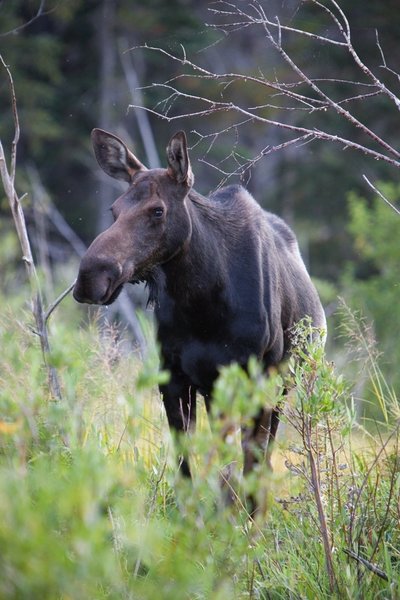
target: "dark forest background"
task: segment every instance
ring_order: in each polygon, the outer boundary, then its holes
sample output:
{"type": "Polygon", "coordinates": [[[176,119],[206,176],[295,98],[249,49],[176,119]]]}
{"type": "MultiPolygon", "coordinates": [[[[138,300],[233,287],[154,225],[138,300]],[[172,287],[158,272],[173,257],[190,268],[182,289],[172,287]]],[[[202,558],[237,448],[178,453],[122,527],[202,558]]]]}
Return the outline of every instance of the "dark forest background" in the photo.
{"type": "MultiPolygon", "coordinates": [[[[80,250],[109,222],[108,208],[120,189],[99,172],[90,145],[90,131],[94,126],[110,130],[127,140],[138,157],[149,166],[164,165],[164,147],[177,128],[187,130],[197,190],[205,195],[220,185],[233,146],[240,155],[252,159],[266,144],[278,145],[286,140],[284,131],[252,124],[217,137],[210,150],[206,135],[232,125],[232,115],[219,113],[200,119],[186,119],[170,122],[128,107],[132,103],[154,108],[163,97],[161,89],[153,86],[180,74],[182,66],[163,55],[140,47],[147,44],[181,55],[183,45],[190,60],[218,72],[263,73],[280,81],[294,76],[267,44],[262,28],[242,28],[226,34],[205,24],[214,22],[213,3],[190,0],[148,0],[144,3],[127,0],[72,0],[66,1],[6,0],[0,1],[0,50],[15,80],[21,132],[18,154],[17,186],[19,193],[29,192],[24,202],[32,240],[44,273],[57,282],[72,279],[80,250]]],[[[395,203],[400,193],[398,173],[394,167],[338,145],[317,141],[269,154],[241,176],[228,177],[228,182],[242,181],[262,206],[283,216],[296,231],[306,263],[319,288],[330,320],[331,347],[340,362],[346,360],[339,334],[338,295],[365,316],[383,354],[382,365],[390,384],[398,386],[400,381],[396,366],[400,353],[397,339],[400,328],[399,290],[400,218],[369,189],[362,176],[367,175],[395,203]]],[[[345,0],[340,4],[351,24],[354,47],[367,65],[399,94],[399,77],[382,68],[382,49],[389,68],[399,71],[400,13],[397,0],[345,0]]],[[[311,77],[337,79],[330,89],[333,97],[340,98],[343,80],[359,81],[361,74],[345,52],[303,37],[287,36],[287,51],[311,77]]],[[[0,199],[0,275],[3,296],[14,294],[24,277],[7,202],[0,199]]],[[[398,145],[399,111],[381,95],[353,102],[352,108],[359,118],[393,146],[398,145]]],[[[261,3],[284,23],[322,35],[328,35],[325,13],[297,0],[270,0],[261,3]]],[[[363,132],[353,131],[350,124],[329,111],[313,114],[313,125],[363,144],[363,132]]],[[[0,138],[8,145],[13,137],[13,122],[7,77],[4,70],[0,78],[0,138]]],[[[248,82],[235,90],[237,102],[263,103],[260,89],[248,82]]],[[[299,111],[285,112],[269,107],[269,118],[302,125],[305,118],[299,111]]],[[[192,92],[207,96],[212,82],[194,80],[192,92]]],[[[185,113],[185,102],[179,98],[171,109],[173,114],[185,113]]]]}

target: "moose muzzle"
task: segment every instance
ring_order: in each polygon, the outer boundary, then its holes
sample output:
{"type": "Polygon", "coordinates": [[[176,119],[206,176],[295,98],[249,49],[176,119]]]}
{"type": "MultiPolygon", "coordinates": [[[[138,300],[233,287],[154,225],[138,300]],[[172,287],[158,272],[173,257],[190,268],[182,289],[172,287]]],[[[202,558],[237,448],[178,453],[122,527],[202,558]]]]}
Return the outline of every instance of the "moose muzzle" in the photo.
{"type": "Polygon", "coordinates": [[[109,304],[115,300],[122,288],[122,270],[118,262],[114,260],[86,255],[82,259],[77,280],[73,291],[73,295],[76,300],[81,303],[96,304],[104,305],[109,304]]]}

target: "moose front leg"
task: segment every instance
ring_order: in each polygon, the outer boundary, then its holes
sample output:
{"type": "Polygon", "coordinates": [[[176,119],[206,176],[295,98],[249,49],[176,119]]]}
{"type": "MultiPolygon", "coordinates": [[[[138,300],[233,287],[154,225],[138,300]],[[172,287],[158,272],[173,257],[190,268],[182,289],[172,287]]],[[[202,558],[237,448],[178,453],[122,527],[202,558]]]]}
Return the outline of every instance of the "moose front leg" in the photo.
{"type": "MultiPolygon", "coordinates": [[[[280,412],[279,408],[269,409],[263,407],[250,425],[242,427],[242,441],[243,457],[244,461],[243,466],[243,473],[245,476],[253,471],[254,467],[261,462],[265,464],[268,470],[272,471],[271,459],[272,447],[278,429],[280,412]]],[[[250,515],[254,516],[260,507],[259,507],[253,494],[249,494],[248,499],[250,515]]]]}
{"type": "Polygon", "coordinates": [[[280,408],[269,409],[263,408],[253,420],[252,425],[242,427],[242,446],[244,457],[244,466],[243,471],[245,475],[253,470],[255,464],[259,463],[261,459],[267,466],[272,471],[271,457],[273,444],[275,440],[279,422],[280,408]]]}
{"type": "MultiPolygon", "coordinates": [[[[160,389],[170,428],[179,434],[190,432],[194,428],[196,420],[196,390],[186,381],[171,374],[171,379],[169,383],[160,387],[160,389]]],[[[180,471],[186,478],[191,476],[187,454],[179,456],[179,465],[180,471]]]]}

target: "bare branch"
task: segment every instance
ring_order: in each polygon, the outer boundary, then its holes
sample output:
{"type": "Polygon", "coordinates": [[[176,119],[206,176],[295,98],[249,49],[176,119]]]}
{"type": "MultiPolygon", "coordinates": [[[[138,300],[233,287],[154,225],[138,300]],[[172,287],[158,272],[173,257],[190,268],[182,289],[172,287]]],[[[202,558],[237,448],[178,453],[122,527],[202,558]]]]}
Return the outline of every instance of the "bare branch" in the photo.
{"type": "Polygon", "coordinates": [[[364,173],[363,178],[371,188],[380,198],[384,200],[385,203],[389,205],[391,209],[393,209],[399,216],[400,214],[400,210],[385,197],[370,181],[364,173]]]}
{"type": "Polygon", "coordinates": [[[252,18],[246,13],[233,4],[225,2],[221,2],[222,5],[226,5],[231,7],[236,10],[230,12],[217,9],[208,9],[216,15],[241,16],[245,19],[243,21],[218,23],[219,24],[206,23],[206,26],[216,29],[227,28],[233,28],[241,26],[247,26],[255,24],[259,24],[263,25],[265,21],[270,26],[288,32],[297,34],[329,44],[340,46],[346,46],[346,43],[326,37],[315,34],[304,30],[298,29],[292,27],[279,25],[278,23],[270,20],[265,16],[265,18],[257,19],[252,18]]]}
{"type": "Polygon", "coordinates": [[[44,320],[46,324],[51,315],[57,307],[62,301],[72,290],[76,282],[76,279],[68,286],[66,290],[63,291],[53,303],[49,306],[44,315],[44,320]]]}
{"type": "Polygon", "coordinates": [[[170,116],[162,112],[138,105],[130,105],[129,108],[141,109],[145,110],[158,117],[170,122],[180,119],[198,117],[208,116],[220,111],[231,111],[240,113],[242,115],[249,117],[252,121],[275,126],[290,131],[307,135],[313,135],[315,139],[318,139],[340,143],[346,148],[352,148],[372,157],[377,160],[382,160],[400,169],[400,161],[394,159],[363,145],[342,137],[318,129],[314,129],[297,126],[270,119],[265,118],[255,114],[230,102],[225,103],[212,101],[206,98],[185,93],[164,84],[154,84],[158,87],[169,87],[174,90],[174,96],[189,99],[203,101],[211,106],[207,109],[196,111],[191,111],[181,114],[170,116]]]}
{"type": "Polygon", "coordinates": [[[351,36],[350,27],[347,19],[345,15],[342,10],[339,6],[336,0],[330,0],[331,2],[340,13],[345,23],[346,27],[345,38],[347,42],[347,48],[349,52],[358,66],[367,77],[372,80],[377,87],[392,100],[398,109],[400,111],[400,98],[385,86],[385,84],[377,78],[374,74],[365,64],[360,58],[354,48],[351,42],[351,36]]]}
{"type": "MultiPolygon", "coordinates": [[[[210,12],[224,18],[223,26],[252,26],[263,27],[268,41],[299,79],[293,83],[267,79],[262,72],[259,76],[231,72],[222,74],[211,71],[188,59],[184,49],[181,57],[161,48],[146,46],[139,47],[157,52],[178,63],[190,72],[181,73],[162,83],[153,83],[152,87],[163,89],[169,93],[151,109],[136,103],[128,108],[143,109],[170,122],[178,119],[210,116],[220,112],[232,112],[244,117],[241,123],[250,122],[272,126],[291,132],[296,136],[291,143],[295,143],[299,137],[307,137],[306,141],[319,140],[332,141],[376,159],[400,168],[400,152],[348,110],[350,104],[366,100],[379,95],[387,95],[398,107],[400,100],[361,62],[352,45],[350,27],[347,17],[335,0],[329,0],[326,5],[318,0],[309,0],[316,6],[328,14],[343,41],[338,42],[328,37],[311,35],[299,29],[282,25],[277,17],[273,20],[267,16],[263,7],[257,0],[247,3],[247,10],[240,8],[235,2],[221,2],[210,12]],[[351,81],[334,78],[311,78],[291,57],[282,45],[282,31],[297,35],[302,34],[312,38],[317,42],[336,43],[348,52],[360,69],[367,81],[351,81]],[[265,116],[265,110],[272,110],[293,114],[298,111],[311,116],[314,112],[330,110],[343,118],[367,137],[367,143],[360,143],[352,137],[344,138],[317,127],[298,125],[265,116]],[[253,106],[241,106],[236,102],[230,101],[230,88],[234,83],[260,85],[272,101],[265,101],[253,106]],[[180,85],[193,78],[214,81],[221,86],[219,99],[188,93],[180,85]],[[327,90],[328,85],[339,83],[351,87],[359,93],[350,93],[335,101],[327,90]],[[175,109],[177,100],[185,100],[185,113],[175,109]],[[306,92],[300,92],[299,87],[305,87],[306,92]],[[191,108],[189,103],[195,103],[197,108],[191,108]],[[283,100],[292,100],[289,104],[283,100]]],[[[243,162],[231,174],[243,173],[243,162]]],[[[235,160],[240,157],[234,153],[230,157],[235,160]]]]}
{"type": "Polygon", "coordinates": [[[382,59],[382,63],[381,68],[385,69],[386,70],[395,76],[398,80],[400,83],[400,74],[392,69],[387,65],[385,56],[382,48],[380,44],[378,31],[376,31],[376,43],[382,59]]]}
{"type": "Polygon", "coordinates": [[[41,1],[36,14],[29,20],[21,25],[11,30],[6,32],[0,33],[0,37],[5,37],[11,35],[15,35],[27,27],[35,21],[41,16],[44,14],[47,14],[52,11],[48,11],[44,12],[44,9],[46,0],[41,0],[41,1]]]}
{"type": "MultiPolygon", "coordinates": [[[[309,85],[312,90],[325,100],[328,105],[352,124],[361,130],[368,136],[372,138],[375,142],[385,148],[385,150],[394,156],[398,159],[400,158],[400,153],[361,122],[339,104],[333,100],[311,79],[301,70],[283,48],[280,42],[275,40],[268,27],[268,21],[266,17],[263,26],[269,40],[288,65],[290,66],[303,81],[309,85]]],[[[350,40],[350,30],[346,19],[347,28],[346,32],[347,48],[354,58],[356,55],[350,40]]],[[[378,81],[365,66],[364,73],[369,75],[373,80],[376,85],[378,81]]],[[[258,4],[257,9],[261,15],[265,15],[263,8],[258,4]]],[[[379,82],[378,88],[385,93],[386,88],[379,82]]],[[[337,7],[336,1],[331,0],[333,4],[337,7]]],[[[358,64],[361,68],[362,63],[358,64]]]]}
{"type": "Polygon", "coordinates": [[[362,564],[369,570],[384,580],[388,581],[388,577],[384,571],[374,564],[362,557],[352,551],[347,549],[342,549],[346,554],[355,560],[362,564]]]}
{"type": "Polygon", "coordinates": [[[36,325],[37,332],[40,338],[43,359],[47,369],[50,393],[54,400],[61,400],[61,389],[56,369],[49,363],[50,345],[43,307],[43,301],[34,261],[28,235],[23,211],[20,200],[16,192],[14,185],[17,145],[19,137],[19,125],[15,93],[12,76],[1,55],[0,62],[6,70],[11,92],[11,98],[15,127],[14,139],[12,143],[10,172],[8,171],[3,147],[0,140],[0,174],[6,195],[8,199],[23,254],[22,258],[25,264],[32,293],[32,310],[36,325]]]}
{"type": "Polygon", "coordinates": [[[19,140],[20,132],[19,122],[18,115],[16,107],[16,101],[15,90],[11,73],[1,54],[0,56],[0,62],[4,68],[8,79],[11,97],[13,115],[14,123],[14,138],[12,144],[11,158],[10,173],[10,180],[11,186],[14,186],[16,165],[16,159],[17,145],[19,140]]]}
{"type": "MultiPolygon", "coordinates": [[[[257,156],[252,159],[246,159],[244,163],[239,165],[237,169],[233,171],[225,171],[218,166],[200,158],[200,162],[202,162],[208,166],[216,170],[226,177],[220,182],[219,186],[225,185],[225,184],[230,177],[237,175],[242,176],[248,171],[258,162],[267,155],[284,149],[292,145],[299,145],[309,142],[313,139],[313,135],[310,133],[290,140],[286,142],[273,146],[266,146],[257,156]]],[[[225,160],[231,156],[237,159],[238,155],[232,151],[230,155],[225,160]]],[[[218,135],[217,133],[212,135],[218,135]]]]}
{"type": "Polygon", "coordinates": [[[183,59],[159,47],[155,47],[144,45],[129,50],[142,49],[150,50],[161,53],[170,59],[180,63],[183,66],[187,66],[195,71],[195,74],[181,74],[167,81],[163,84],[155,84],[149,87],[159,86],[171,84],[181,79],[190,78],[200,78],[223,82],[225,86],[229,85],[235,81],[240,81],[245,83],[250,82],[255,83],[282,93],[289,97],[305,103],[312,109],[314,104],[319,105],[323,103],[319,100],[302,95],[291,91],[291,88],[299,84],[292,83],[288,84],[267,80],[264,76],[260,78],[251,75],[247,75],[233,72],[219,74],[208,70],[185,58],[183,59]]]}

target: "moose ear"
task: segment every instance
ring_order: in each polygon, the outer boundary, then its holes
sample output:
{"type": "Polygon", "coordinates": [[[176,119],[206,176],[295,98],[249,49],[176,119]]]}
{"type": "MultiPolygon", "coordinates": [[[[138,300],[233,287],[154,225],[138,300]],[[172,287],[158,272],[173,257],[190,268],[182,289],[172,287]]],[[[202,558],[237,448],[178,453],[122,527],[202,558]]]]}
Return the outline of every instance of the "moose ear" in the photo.
{"type": "Polygon", "coordinates": [[[184,132],[180,131],[172,137],[166,149],[167,153],[168,169],[170,175],[177,180],[178,183],[185,183],[191,188],[195,180],[192,171],[188,154],[186,136],[184,132]]]}
{"type": "Polygon", "coordinates": [[[134,174],[141,170],[146,170],[146,168],[133,154],[122,141],[116,136],[103,130],[95,128],[92,132],[91,137],[96,158],[100,166],[107,174],[116,179],[130,182],[134,174]]]}

